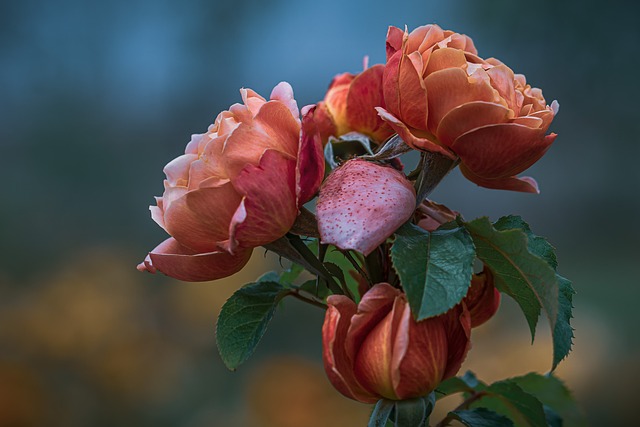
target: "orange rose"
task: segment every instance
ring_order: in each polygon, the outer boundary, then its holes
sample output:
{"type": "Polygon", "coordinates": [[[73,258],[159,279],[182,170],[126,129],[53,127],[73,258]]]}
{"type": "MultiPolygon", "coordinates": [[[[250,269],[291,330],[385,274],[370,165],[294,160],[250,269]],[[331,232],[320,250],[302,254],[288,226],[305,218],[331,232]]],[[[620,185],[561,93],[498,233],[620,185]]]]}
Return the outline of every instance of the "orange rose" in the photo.
{"type": "Polygon", "coordinates": [[[250,89],[241,89],[243,104],[235,104],[227,111],[220,113],[207,133],[192,136],[184,154],[168,164],[164,170],[167,177],[163,196],[157,199],[157,206],[150,206],[152,218],[172,236],[152,251],[138,269],[153,272],[157,270],[174,277],[190,281],[211,280],[227,276],[240,270],[247,262],[253,248],[272,242],[288,232],[296,219],[300,207],[314,196],[324,176],[324,163],[320,139],[313,120],[313,110],[309,111],[301,123],[298,109],[290,84],[282,82],[275,87],[269,102],[250,89]]]}
{"type": "Polygon", "coordinates": [[[460,158],[462,173],[470,180],[483,187],[528,192],[538,192],[537,184],[532,178],[515,176],[539,160],[555,139],[555,134],[545,135],[558,109],[557,101],[548,106],[540,90],[527,84],[524,76],[515,74],[504,64],[493,58],[485,60],[479,57],[471,39],[464,35],[443,30],[435,24],[416,28],[411,34],[391,26],[387,38],[387,62],[383,79],[386,108],[378,108],[378,112],[409,145],[415,149],[439,153],[453,159],[460,158]]]}

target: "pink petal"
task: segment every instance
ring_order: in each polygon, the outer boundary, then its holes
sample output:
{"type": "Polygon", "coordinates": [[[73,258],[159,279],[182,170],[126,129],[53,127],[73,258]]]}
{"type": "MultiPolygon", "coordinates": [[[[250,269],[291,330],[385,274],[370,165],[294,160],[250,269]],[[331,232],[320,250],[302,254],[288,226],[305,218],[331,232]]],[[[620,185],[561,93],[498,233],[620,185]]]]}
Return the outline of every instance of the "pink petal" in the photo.
{"type": "Polygon", "coordinates": [[[270,96],[271,100],[279,101],[288,107],[292,115],[295,119],[299,120],[300,115],[296,100],[294,99],[294,95],[293,90],[291,86],[288,82],[281,82],[274,87],[270,96]]]}
{"type": "Polygon", "coordinates": [[[324,177],[325,165],[325,161],[322,148],[322,141],[315,120],[315,108],[308,109],[302,120],[302,126],[300,138],[300,146],[298,154],[296,169],[296,183],[297,205],[299,207],[313,198],[318,190],[324,177]]]}
{"type": "Polygon", "coordinates": [[[502,98],[506,101],[508,108],[514,111],[516,116],[520,114],[520,109],[518,105],[514,83],[514,74],[512,70],[505,65],[498,65],[487,70],[487,74],[489,75],[491,81],[491,85],[497,90],[502,98]]]}
{"type": "Polygon", "coordinates": [[[347,162],[330,175],[321,189],[317,204],[318,227],[323,243],[332,244],[342,249],[353,249],[367,255],[383,242],[412,215],[415,208],[415,192],[411,184],[403,174],[390,167],[382,166],[362,160],[355,159],[347,162]]]}
{"type": "Polygon", "coordinates": [[[387,35],[386,42],[387,62],[391,56],[392,56],[398,51],[402,49],[403,40],[405,35],[405,32],[399,28],[393,26],[389,26],[387,35]]]}
{"type": "Polygon", "coordinates": [[[281,237],[288,232],[294,222],[298,212],[298,208],[296,204],[295,181],[296,177],[296,162],[276,150],[267,150],[261,158],[259,166],[247,165],[232,182],[238,193],[242,194],[244,197],[232,219],[229,226],[229,238],[231,242],[237,241],[240,247],[257,247],[271,242],[281,237]]]}
{"type": "Polygon", "coordinates": [[[525,170],[543,156],[555,138],[555,134],[544,137],[544,129],[534,129],[526,126],[513,123],[504,123],[481,127],[464,134],[454,141],[452,148],[461,159],[465,166],[476,175],[489,179],[513,176],[525,170]]]}
{"type": "Polygon", "coordinates": [[[251,249],[240,251],[234,255],[219,251],[204,253],[198,253],[181,245],[172,237],[163,242],[150,252],[145,261],[138,266],[138,270],[154,273],[158,271],[177,279],[191,282],[215,280],[229,276],[241,270],[248,261],[252,253],[251,249]]]}
{"type": "Polygon", "coordinates": [[[428,25],[417,27],[410,33],[406,45],[405,52],[410,53],[416,51],[423,52],[429,49],[444,38],[444,32],[438,25],[432,24],[428,24],[428,25]]]}
{"type": "Polygon", "coordinates": [[[432,74],[433,72],[448,68],[462,68],[467,66],[467,62],[464,51],[458,49],[448,48],[434,50],[429,57],[426,69],[426,75],[432,74]]]}
{"type": "Polygon", "coordinates": [[[354,302],[345,296],[333,295],[328,298],[328,307],[322,329],[323,355],[324,366],[327,376],[334,387],[342,394],[352,399],[367,403],[375,403],[379,398],[364,390],[355,378],[353,370],[353,361],[346,355],[345,344],[351,320],[356,312],[356,306],[354,302]]]}
{"type": "Polygon", "coordinates": [[[441,120],[437,128],[436,134],[440,142],[447,147],[451,147],[455,140],[463,134],[471,130],[487,125],[499,123],[506,123],[510,117],[510,113],[509,109],[499,104],[480,101],[466,103],[449,111],[441,120]]]}
{"type": "Polygon", "coordinates": [[[187,186],[189,178],[189,168],[194,161],[198,159],[198,156],[194,154],[184,154],[174,159],[165,166],[163,170],[167,178],[168,183],[172,186],[187,186]]]}
{"type": "MultiPolygon", "coordinates": [[[[434,142],[426,137],[419,137],[413,134],[406,124],[405,124],[383,108],[378,107],[376,109],[381,118],[387,122],[409,146],[417,150],[428,151],[438,153],[455,160],[456,156],[446,148],[434,142]]],[[[431,139],[436,139],[432,134],[431,139]]],[[[422,132],[426,135],[428,133],[422,132]]]]}
{"type": "Polygon", "coordinates": [[[488,82],[468,76],[465,70],[458,68],[450,68],[435,72],[429,75],[425,80],[429,103],[429,109],[428,128],[434,132],[437,128],[439,123],[446,114],[453,109],[468,102],[480,101],[495,102],[499,99],[496,91],[492,88],[488,82]]]}
{"type": "Polygon", "coordinates": [[[461,171],[466,178],[482,187],[493,189],[498,189],[515,191],[539,194],[539,190],[537,182],[532,177],[517,177],[515,176],[491,179],[483,178],[474,174],[462,164],[460,166],[461,171]]]}
{"type": "Polygon", "coordinates": [[[387,60],[383,75],[383,93],[386,107],[392,114],[400,116],[400,102],[399,79],[400,63],[403,56],[402,51],[398,51],[387,60]]]}

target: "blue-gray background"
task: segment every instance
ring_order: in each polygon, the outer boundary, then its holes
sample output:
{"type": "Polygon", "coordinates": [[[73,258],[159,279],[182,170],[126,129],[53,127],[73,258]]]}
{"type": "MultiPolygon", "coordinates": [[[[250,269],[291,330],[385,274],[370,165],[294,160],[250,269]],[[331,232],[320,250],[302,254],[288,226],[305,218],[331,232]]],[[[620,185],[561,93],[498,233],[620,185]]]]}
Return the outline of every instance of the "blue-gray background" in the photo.
{"type": "MultiPolygon", "coordinates": [[[[521,214],[557,247],[561,273],[575,281],[577,346],[560,373],[574,389],[594,425],[628,425],[640,374],[640,336],[638,332],[640,201],[638,83],[640,32],[632,2],[535,1],[350,1],[298,2],[283,0],[190,1],[146,0],[112,1],[62,0],[54,2],[26,0],[0,2],[0,323],[0,425],[164,425],[277,426],[316,425],[304,418],[315,410],[335,413],[336,425],[365,424],[366,407],[333,400],[334,393],[323,388],[306,390],[308,401],[297,402],[308,384],[325,383],[318,366],[320,313],[290,301],[278,315],[255,359],[237,374],[226,373],[215,351],[213,327],[218,307],[233,290],[267,268],[259,255],[252,269],[221,283],[181,284],[159,276],[143,275],[132,270],[146,252],[165,236],[149,218],[147,207],[162,190],[162,166],[181,153],[191,133],[202,133],[222,109],[239,100],[239,87],[251,87],[265,96],[282,79],[292,83],[299,106],[319,101],[335,73],[360,71],[364,54],[373,63],[383,62],[387,25],[415,27],[429,22],[472,36],[482,57],[496,56],[543,90],[548,102],[556,98],[562,107],[551,129],[560,135],[547,155],[526,173],[537,178],[542,192],[539,196],[479,189],[454,172],[432,197],[467,216],[521,214]]],[[[499,317],[474,339],[478,355],[473,368],[496,378],[548,367],[549,353],[543,332],[539,344],[529,348],[524,319],[506,301],[499,317]],[[482,339],[492,343],[483,353],[482,339]]]]}

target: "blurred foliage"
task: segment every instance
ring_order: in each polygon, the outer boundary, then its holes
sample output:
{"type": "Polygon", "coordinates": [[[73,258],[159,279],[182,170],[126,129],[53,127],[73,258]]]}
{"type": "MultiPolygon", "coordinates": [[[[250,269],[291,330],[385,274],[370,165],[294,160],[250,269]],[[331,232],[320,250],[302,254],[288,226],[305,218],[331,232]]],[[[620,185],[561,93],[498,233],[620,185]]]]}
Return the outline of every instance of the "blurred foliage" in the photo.
{"type": "MultiPolygon", "coordinates": [[[[133,267],[165,234],[150,220],[147,207],[162,190],[162,167],[181,152],[191,133],[204,132],[220,110],[239,100],[238,87],[251,87],[266,95],[281,79],[292,82],[300,106],[321,100],[333,74],[359,71],[363,55],[371,55],[371,64],[384,61],[384,39],[387,25],[415,27],[430,21],[472,36],[482,55],[498,57],[562,105],[552,129],[560,135],[547,156],[529,171],[541,185],[540,197],[478,189],[454,172],[432,196],[468,217],[523,214],[535,230],[557,246],[561,274],[573,280],[576,291],[576,350],[559,368],[559,376],[575,389],[594,425],[624,425],[633,415],[640,351],[636,302],[640,296],[637,275],[640,203],[639,126],[635,104],[640,88],[633,80],[640,60],[635,51],[640,39],[637,4],[627,1],[591,2],[542,0],[534,4],[504,0],[400,1],[393,4],[380,0],[346,2],[238,1],[58,1],[26,0],[0,3],[0,194],[0,399],[0,426],[75,425],[287,426],[314,412],[300,409],[318,398],[344,416],[343,425],[363,424],[368,408],[357,405],[350,410],[335,392],[321,391],[320,342],[321,313],[290,300],[277,312],[255,358],[234,375],[226,371],[215,350],[213,335],[216,313],[231,292],[266,271],[256,250],[254,268],[213,284],[180,284],[159,276],[141,275],[133,267]],[[271,413],[272,398],[291,409],[288,422],[271,413]],[[617,393],[599,392],[614,377],[617,393]],[[284,353],[315,360],[278,359],[284,353]]],[[[525,320],[505,301],[498,317],[476,332],[468,366],[488,381],[548,368],[551,338],[529,347],[525,320]]]]}

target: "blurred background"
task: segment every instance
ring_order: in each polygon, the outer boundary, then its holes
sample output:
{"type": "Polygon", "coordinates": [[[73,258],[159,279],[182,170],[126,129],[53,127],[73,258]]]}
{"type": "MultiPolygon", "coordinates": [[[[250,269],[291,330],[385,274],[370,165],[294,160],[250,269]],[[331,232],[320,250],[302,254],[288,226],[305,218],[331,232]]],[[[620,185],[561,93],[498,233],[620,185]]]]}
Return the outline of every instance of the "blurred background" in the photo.
{"type": "MultiPolygon", "coordinates": [[[[497,56],[562,107],[551,129],[560,135],[547,155],[527,172],[539,181],[542,193],[537,196],[480,189],[453,172],[431,197],[468,217],[521,214],[538,234],[547,237],[557,248],[561,274],[574,281],[576,349],[557,371],[573,390],[593,425],[634,426],[640,376],[639,289],[640,189],[640,119],[637,108],[640,31],[635,3],[540,0],[534,3],[505,0],[389,1],[193,0],[110,0],[8,1],[0,2],[0,280],[0,426],[163,426],[280,427],[365,425],[370,407],[346,400],[330,388],[321,366],[320,329],[324,313],[291,299],[281,307],[255,356],[235,373],[226,371],[215,349],[214,324],[221,305],[234,290],[278,264],[258,249],[250,265],[234,277],[211,283],[189,284],[135,271],[135,265],[166,235],[149,217],[148,206],[162,192],[163,166],[182,152],[192,133],[203,133],[219,112],[240,99],[238,88],[249,86],[265,96],[282,79],[292,83],[300,106],[319,101],[335,73],[360,71],[364,54],[372,64],[384,61],[387,25],[415,27],[429,22],[472,36],[482,57],[497,56]]],[[[544,320],[535,344],[531,347],[525,320],[511,301],[505,300],[498,316],[475,333],[473,349],[466,366],[487,381],[550,368],[551,346],[544,320]]]]}

